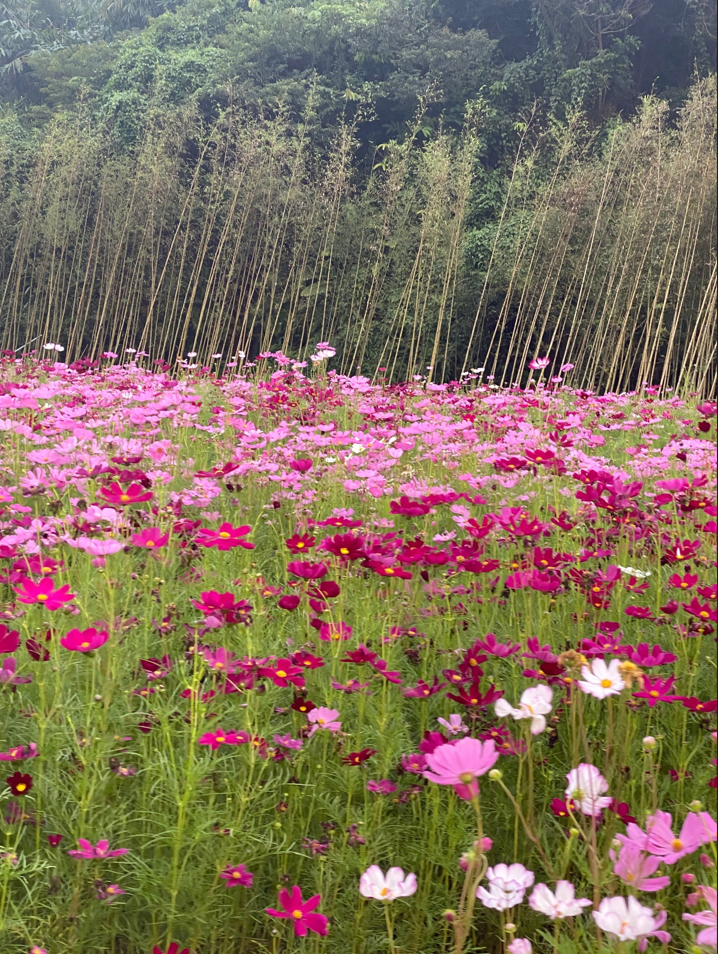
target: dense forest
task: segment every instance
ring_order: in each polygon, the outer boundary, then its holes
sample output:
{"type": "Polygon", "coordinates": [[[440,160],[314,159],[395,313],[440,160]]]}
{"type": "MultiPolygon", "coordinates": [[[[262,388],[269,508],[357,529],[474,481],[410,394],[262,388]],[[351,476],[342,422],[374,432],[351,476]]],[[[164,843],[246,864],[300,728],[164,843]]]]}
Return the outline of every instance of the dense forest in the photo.
{"type": "Polygon", "coordinates": [[[275,347],[305,357],[318,340],[332,340],[342,369],[385,374],[395,380],[420,372],[447,381],[478,368],[501,384],[519,380],[529,359],[548,352],[588,388],[623,388],[643,382],[711,388],[712,321],[716,300],[715,128],[716,4],[705,0],[273,0],[0,0],[0,344],[13,350],[61,340],[71,360],[133,345],[169,362],[187,351],[252,356],[275,347]]]}

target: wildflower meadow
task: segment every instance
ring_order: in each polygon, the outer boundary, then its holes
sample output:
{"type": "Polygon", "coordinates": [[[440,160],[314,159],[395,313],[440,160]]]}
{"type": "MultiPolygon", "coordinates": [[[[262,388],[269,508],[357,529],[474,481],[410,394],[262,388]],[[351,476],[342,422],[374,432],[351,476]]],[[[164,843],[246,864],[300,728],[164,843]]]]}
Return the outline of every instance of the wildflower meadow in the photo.
{"type": "Polygon", "coordinates": [[[716,404],[697,395],[643,386],[631,392],[598,394],[572,386],[572,366],[534,358],[520,386],[499,387],[479,369],[443,385],[419,374],[403,385],[334,371],[335,348],[322,341],[306,365],[282,354],[189,356],[174,366],[136,350],[66,363],[63,346],[48,344],[30,356],[4,353],[0,365],[0,950],[4,954],[576,954],[716,951],[716,404]]]}

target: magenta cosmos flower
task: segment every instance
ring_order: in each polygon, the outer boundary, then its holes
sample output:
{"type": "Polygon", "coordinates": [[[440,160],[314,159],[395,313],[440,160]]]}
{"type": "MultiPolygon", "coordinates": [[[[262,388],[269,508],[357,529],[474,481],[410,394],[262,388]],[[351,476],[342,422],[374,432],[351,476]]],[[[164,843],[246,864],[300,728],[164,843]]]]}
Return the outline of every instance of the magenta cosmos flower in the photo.
{"type": "Polygon", "coordinates": [[[229,522],[223,522],[217,530],[207,529],[200,529],[196,538],[197,545],[205,547],[216,547],[222,551],[227,551],[239,546],[248,549],[254,549],[254,545],[243,539],[251,530],[250,526],[246,525],[235,528],[229,522]]]}
{"type": "Polygon", "coordinates": [[[321,894],[316,894],[304,902],[302,898],[301,887],[294,885],[290,891],[283,889],[279,891],[278,902],[283,910],[281,911],[271,908],[265,909],[267,914],[276,918],[287,919],[291,921],[296,936],[306,936],[309,931],[323,936],[328,933],[328,919],[315,911],[321,902],[321,894]]]}
{"type": "Polygon", "coordinates": [[[109,639],[109,635],[107,631],[99,631],[94,628],[90,628],[83,630],[77,629],[73,629],[69,631],[61,638],[60,643],[63,648],[73,651],[88,652],[97,649],[106,643],[109,639]]]}
{"type": "Polygon", "coordinates": [[[56,589],[52,580],[48,577],[35,584],[31,579],[26,578],[21,580],[19,586],[12,587],[18,596],[18,601],[27,604],[38,604],[52,611],[59,609],[66,603],[74,600],[74,594],[70,593],[68,584],[56,589]]]}
{"type": "Polygon", "coordinates": [[[119,483],[112,483],[109,488],[101,488],[100,493],[104,498],[106,502],[115,505],[126,506],[151,500],[153,497],[153,493],[144,489],[140,483],[132,483],[125,491],[119,483]]]}
{"type": "Polygon", "coordinates": [[[135,547],[139,547],[145,549],[152,549],[161,548],[167,545],[169,541],[169,533],[163,534],[159,528],[153,527],[143,529],[140,533],[131,535],[132,543],[135,547]]]}
{"type": "Polygon", "coordinates": [[[72,857],[86,860],[101,859],[123,855],[128,853],[129,849],[122,848],[109,850],[109,840],[101,840],[94,846],[86,839],[80,838],[78,841],[79,849],[70,850],[66,853],[72,857]]]}
{"type": "Polygon", "coordinates": [[[477,778],[487,773],[494,765],[498,759],[494,741],[490,740],[483,742],[470,737],[465,737],[454,743],[441,745],[425,756],[430,770],[423,773],[427,779],[441,785],[452,785],[459,797],[469,801],[478,794],[477,778]]]}
{"type": "Polygon", "coordinates": [[[226,881],[228,887],[242,886],[251,887],[253,883],[253,873],[248,871],[243,863],[237,866],[228,866],[221,872],[220,877],[226,881]]]}

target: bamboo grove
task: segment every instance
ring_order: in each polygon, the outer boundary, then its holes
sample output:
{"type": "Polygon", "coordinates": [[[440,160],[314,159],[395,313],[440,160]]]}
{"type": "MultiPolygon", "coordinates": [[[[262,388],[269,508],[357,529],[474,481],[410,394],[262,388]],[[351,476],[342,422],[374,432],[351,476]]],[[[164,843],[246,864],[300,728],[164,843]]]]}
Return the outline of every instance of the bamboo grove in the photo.
{"type": "Polygon", "coordinates": [[[590,389],[627,389],[643,382],[715,393],[713,322],[716,304],[715,79],[697,80],[685,107],[676,114],[660,98],[646,98],[633,118],[615,122],[595,140],[578,113],[559,125],[533,114],[517,129],[514,165],[503,181],[499,214],[480,222],[482,103],[468,104],[462,130],[439,127],[427,135],[420,110],[406,134],[367,155],[360,152],[355,124],[339,125],[328,150],[313,133],[312,97],[300,123],[281,109],[262,115],[229,106],[211,128],[193,109],[150,122],[133,152],[117,150],[101,125],[81,114],[54,120],[42,133],[31,155],[13,154],[11,138],[0,122],[0,346],[21,353],[49,342],[63,342],[67,360],[135,347],[171,363],[191,350],[204,362],[213,354],[252,356],[274,349],[305,359],[320,339],[333,342],[340,371],[401,380],[420,373],[439,383],[480,372],[501,386],[525,380],[527,361],[540,354],[574,366],[572,384],[590,389]]]}

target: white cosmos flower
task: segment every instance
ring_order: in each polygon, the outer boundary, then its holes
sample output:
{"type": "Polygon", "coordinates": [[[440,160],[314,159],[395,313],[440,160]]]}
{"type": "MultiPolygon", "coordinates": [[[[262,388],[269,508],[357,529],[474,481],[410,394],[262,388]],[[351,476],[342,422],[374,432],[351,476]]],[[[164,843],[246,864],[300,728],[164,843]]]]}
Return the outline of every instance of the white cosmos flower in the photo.
{"type": "Polygon", "coordinates": [[[628,566],[626,567],[619,565],[618,564],[618,568],[624,573],[630,576],[631,575],[638,579],[643,579],[647,578],[651,576],[651,571],[646,571],[640,570],[636,568],[628,566]]]}
{"type": "Polygon", "coordinates": [[[620,671],[621,660],[614,659],[607,665],[603,659],[595,658],[590,665],[583,666],[581,671],[583,678],[577,682],[584,693],[589,694],[599,699],[604,699],[610,696],[619,694],[625,687],[625,683],[620,671]]]}
{"type": "Polygon", "coordinates": [[[400,897],[409,897],[417,891],[417,879],[413,872],[405,876],[403,869],[396,867],[389,868],[385,877],[379,865],[371,865],[361,876],[359,888],[360,893],[363,897],[388,902],[400,897]]]}
{"type": "Polygon", "coordinates": [[[552,920],[578,916],[584,907],[591,906],[592,902],[587,898],[575,899],[575,886],[567,881],[561,880],[556,883],[556,890],[554,894],[545,883],[541,883],[536,886],[529,898],[529,904],[532,909],[544,914],[552,920]]]}
{"type": "Polygon", "coordinates": [[[495,705],[496,716],[503,717],[510,715],[516,720],[531,719],[531,733],[536,736],[546,729],[546,715],[552,711],[552,699],[553,693],[551,687],[544,685],[539,685],[525,690],[522,694],[518,708],[513,708],[508,701],[502,698],[495,705]]]}

